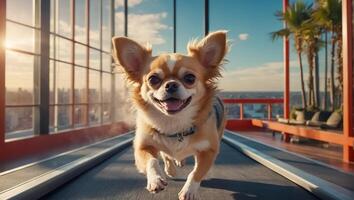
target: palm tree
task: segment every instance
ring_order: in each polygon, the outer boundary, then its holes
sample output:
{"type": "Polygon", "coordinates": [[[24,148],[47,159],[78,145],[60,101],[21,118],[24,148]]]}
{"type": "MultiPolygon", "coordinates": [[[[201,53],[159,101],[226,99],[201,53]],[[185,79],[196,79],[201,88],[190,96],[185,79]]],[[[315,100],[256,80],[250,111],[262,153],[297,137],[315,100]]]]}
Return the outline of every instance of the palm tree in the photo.
{"type": "Polygon", "coordinates": [[[271,33],[273,41],[274,40],[279,38],[293,36],[295,48],[297,52],[298,59],[300,70],[301,85],[302,97],[302,104],[303,108],[307,108],[306,94],[304,81],[303,68],[302,58],[303,46],[303,40],[302,33],[304,24],[311,18],[312,8],[312,4],[306,4],[301,0],[289,5],[285,12],[279,11],[276,14],[279,20],[287,22],[287,27],[271,33]]]}
{"type": "Polygon", "coordinates": [[[319,100],[319,68],[318,53],[322,45],[322,42],[320,38],[321,36],[321,27],[317,25],[316,21],[313,20],[313,19],[309,19],[303,26],[303,31],[302,31],[304,43],[304,49],[307,55],[309,67],[309,106],[314,107],[318,107],[320,103],[319,100]]]}
{"type": "MultiPolygon", "coordinates": [[[[330,78],[330,87],[331,85],[330,91],[331,109],[334,110],[335,108],[335,83],[334,75],[335,55],[335,51],[337,43],[339,48],[338,52],[342,52],[341,48],[342,48],[341,42],[342,42],[341,36],[342,32],[342,9],[341,0],[317,0],[318,7],[314,13],[314,17],[318,24],[325,28],[327,30],[331,32],[331,55],[330,78]]],[[[339,67],[341,70],[341,63],[339,60],[339,67]]]]}

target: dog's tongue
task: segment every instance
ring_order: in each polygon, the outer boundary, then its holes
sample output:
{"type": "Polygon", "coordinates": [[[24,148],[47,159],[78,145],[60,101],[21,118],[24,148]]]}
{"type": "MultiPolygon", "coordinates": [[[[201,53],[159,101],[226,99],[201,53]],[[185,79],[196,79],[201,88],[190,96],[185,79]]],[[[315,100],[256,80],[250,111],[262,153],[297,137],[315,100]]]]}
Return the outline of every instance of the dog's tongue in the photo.
{"type": "Polygon", "coordinates": [[[179,108],[183,105],[183,101],[182,100],[172,99],[174,100],[169,100],[162,102],[162,104],[167,111],[175,111],[179,110],[179,108]]]}

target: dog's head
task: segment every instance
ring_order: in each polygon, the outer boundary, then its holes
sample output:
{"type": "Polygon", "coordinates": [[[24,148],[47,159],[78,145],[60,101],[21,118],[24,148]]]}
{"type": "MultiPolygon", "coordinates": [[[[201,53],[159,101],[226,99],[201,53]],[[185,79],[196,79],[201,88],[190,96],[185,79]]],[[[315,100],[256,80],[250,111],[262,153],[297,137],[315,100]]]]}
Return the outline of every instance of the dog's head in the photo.
{"type": "Polygon", "coordinates": [[[116,60],[123,68],[129,80],[134,83],[137,87],[136,93],[139,104],[157,109],[164,114],[169,116],[184,112],[191,107],[198,105],[203,98],[210,92],[214,92],[215,88],[214,80],[220,76],[220,66],[227,51],[226,31],[219,31],[210,34],[200,41],[196,41],[188,43],[188,55],[174,54],[162,54],[155,57],[151,56],[151,49],[148,47],[144,47],[129,38],[123,37],[117,37],[113,38],[114,56],[116,60]]]}

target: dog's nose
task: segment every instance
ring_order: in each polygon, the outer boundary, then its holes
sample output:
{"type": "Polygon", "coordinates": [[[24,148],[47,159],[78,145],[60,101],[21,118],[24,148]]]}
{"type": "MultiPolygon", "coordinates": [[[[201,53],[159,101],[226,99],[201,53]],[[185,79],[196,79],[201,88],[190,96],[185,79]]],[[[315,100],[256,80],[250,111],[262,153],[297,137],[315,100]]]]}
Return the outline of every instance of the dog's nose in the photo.
{"type": "Polygon", "coordinates": [[[165,86],[165,90],[166,92],[171,94],[176,92],[177,91],[179,86],[177,82],[168,82],[165,86]]]}

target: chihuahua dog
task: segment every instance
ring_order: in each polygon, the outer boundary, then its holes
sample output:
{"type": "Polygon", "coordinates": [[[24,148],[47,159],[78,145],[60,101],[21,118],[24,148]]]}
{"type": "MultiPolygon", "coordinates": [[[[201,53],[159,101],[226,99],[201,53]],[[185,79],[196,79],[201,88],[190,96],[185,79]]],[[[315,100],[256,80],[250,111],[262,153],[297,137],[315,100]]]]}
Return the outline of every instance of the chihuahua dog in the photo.
{"type": "Polygon", "coordinates": [[[220,71],[224,61],[224,57],[228,50],[228,46],[225,31],[218,31],[210,34],[201,40],[190,42],[187,47],[188,55],[175,53],[152,56],[151,46],[145,47],[126,37],[116,37],[112,38],[113,46],[113,55],[117,64],[122,66],[124,73],[132,88],[131,98],[137,110],[136,133],[134,140],[134,149],[135,163],[138,171],[145,174],[147,179],[147,190],[152,193],[156,193],[164,189],[167,185],[166,179],[158,160],[159,154],[164,162],[164,172],[170,177],[176,176],[176,165],[181,165],[184,159],[193,155],[195,159],[195,166],[188,176],[186,181],[178,196],[180,200],[190,200],[199,198],[198,191],[201,182],[211,167],[219,151],[220,141],[224,130],[225,122],[224,108],[220,99],[215,96],[217,89],[216,80],[221,76],[220,71]]]}

